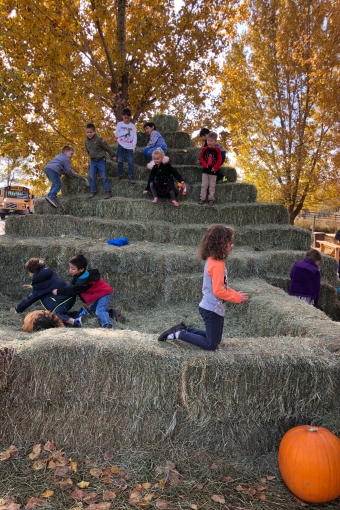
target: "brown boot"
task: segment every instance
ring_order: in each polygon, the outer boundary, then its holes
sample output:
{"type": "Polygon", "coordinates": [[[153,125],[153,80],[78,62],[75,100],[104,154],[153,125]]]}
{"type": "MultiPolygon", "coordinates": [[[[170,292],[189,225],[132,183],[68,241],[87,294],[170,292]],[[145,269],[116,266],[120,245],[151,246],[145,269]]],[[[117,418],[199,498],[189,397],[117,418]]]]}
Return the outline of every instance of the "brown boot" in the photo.
{"type": "Polygon", "coordinates": [[[108,199],[112,197],[112,193],[111,191],[107,191],[104,195],[103,199],[104,197],[104,199],[108,199]]]}

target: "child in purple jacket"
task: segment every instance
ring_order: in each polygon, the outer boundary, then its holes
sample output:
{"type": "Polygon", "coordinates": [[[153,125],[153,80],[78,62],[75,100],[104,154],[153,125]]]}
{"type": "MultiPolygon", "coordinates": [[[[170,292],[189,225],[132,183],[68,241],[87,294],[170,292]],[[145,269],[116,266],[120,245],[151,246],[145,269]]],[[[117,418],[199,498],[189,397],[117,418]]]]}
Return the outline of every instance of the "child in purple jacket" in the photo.
{"type": "Polygon", "coordinates": [[[291,281],[289,294],[298,298],[316,307],[317,307],[320,293],[320,276],[319,265],[321,260],[321,256],[320,252],[314,249],[310,249],[306,253],[304,260],[296,262],[291,270],[290,275],[291,281]]]}

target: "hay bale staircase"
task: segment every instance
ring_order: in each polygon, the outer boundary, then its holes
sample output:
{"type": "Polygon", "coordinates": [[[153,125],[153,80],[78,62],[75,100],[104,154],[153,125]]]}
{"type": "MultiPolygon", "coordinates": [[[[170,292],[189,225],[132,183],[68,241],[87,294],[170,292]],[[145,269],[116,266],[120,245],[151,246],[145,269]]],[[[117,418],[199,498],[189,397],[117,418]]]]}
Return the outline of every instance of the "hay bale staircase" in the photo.
{"type": "Polygon", "coordinates": [[[170,161],[184,178],[188,188],[187,197],[179,196],[180,207],[175,208],[168,199],[152,204],[150,197],[142,194],[149,174],[142,148],[146,143],[145,133],[139,133],[135,161],[135,186],[124,179],[118,183],[116,163],[107,163],[114,198],[105,201],[100,181],[96,197],[89,200],[86,185],[75,179],[64,179],[60,206],[55,211],[42,199],[37,201],[35,215],[7,218],[6,235],[1,238],[1,269],[7,276],[2,287],[3,293],[15,300],[22,299],[21,285],[26,282],[22,268],[28,257],[41,256],[61,277],[68,278],[68,258],[81,251],[115,288],[115,303],[122,307],[127,322],[104,334],[93,322],[80,333],[72,329],[41,332],[20,342],[10,368],[13,374],[8,380],[1,412],[9,417],[2,427],[2,440],[12,437],[11,423],[16,422],[16,435],[31,440],[38,429],[40,437],[53,432],[53,420],[58,412],[65,426],[52,437],[65,437],[65,427],[72,431],[68,437],[71,444],[101,442],[105,445],[115,442],[128,447],[170,439],[172,444],[186,444],[194,448],[223,449],[231,454],[260,455],[275,447],[281,434],[289,425],[309,419],[340,428],[336,400],[339,388],[340,325],[330,319],[340,317],[336,291],[336,263],[329,257],[323,257],[320,311],[286,295],[290,267],[310,248],[311,236],[306,230],[288,225],[288,212],[283,205],[257,203],[255,186],[237,182],[236,169],[225,167],[226,183],[217,185],[214,207],[198,205],[201,171],[197,163],[199,152],[186,133],[166,130],[168,124],[177,127],[173,117],[160,116],[155,122],[168,141],[170,161]],[[231,287],[250,292],[250,302],[244,306],[228,305],[223,344],[217,353],[209,353],[175,342],[157,343],[157,333],[179,319],[200,327],[197,306],[201,296],[202,265],[197,256],[197,244],[210,223],[224,223],[236,227],[235,248],[228,263],[231,287]],[[107,244],[108,239],[123,236],[129,238],[129,245],[119,248],[107,244]],[[55,397],[42,423],[38,421],[39,410],[54,393],[55,397]],[[98,398],[80,396],[82,387],[78,379],[86,379],[86,394],[94,390],[98,398]],[[76,415],[86,416],[86,422],[78,431],[76,415]],[[59,385],[56,374],[61,368],[67,383],[59,385]],[[20,384],[20,370],[25,370],[25,391],[20,384]],[[96,413],[106,413],[107,419],[96,420],[96,413]],[[68,391],[72,391],[77,400],[69,400],[68,391]],[[47,356],[53,361],[54,367],[46,365],[47,356]],[[25,408],[25,421],[17,410],[25,408]],[[143,387],[143,398],[134,394],[143,387]],[[122,392],[117,391],[114,381],[118,381],[122,392]],[[100,390],[106,394],[105,402],[100,396],[100,390]],[[270,386],[273,392],[269,399],[267,391],[270,386]],[[116,427],[112,428],[109,420],[115,420],[116,427]],[[27,415],[32,421],[27,429],[27,415]]]}

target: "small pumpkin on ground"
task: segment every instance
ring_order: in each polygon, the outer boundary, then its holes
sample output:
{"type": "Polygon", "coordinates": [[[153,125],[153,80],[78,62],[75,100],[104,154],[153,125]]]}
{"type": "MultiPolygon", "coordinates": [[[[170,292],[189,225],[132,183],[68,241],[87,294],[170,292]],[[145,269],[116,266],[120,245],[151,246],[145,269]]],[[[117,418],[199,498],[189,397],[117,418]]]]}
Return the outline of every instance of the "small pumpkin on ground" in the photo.
{"type": "Polygon", "coordinates": [[[280,444],[278,457],[279,467],[283,480],[291,491],[302,500],[311,503],[325,503],[333,500],[340,496],[340,439],[326,428],[303,425],[291,429],[284,435],[280,444]]]}

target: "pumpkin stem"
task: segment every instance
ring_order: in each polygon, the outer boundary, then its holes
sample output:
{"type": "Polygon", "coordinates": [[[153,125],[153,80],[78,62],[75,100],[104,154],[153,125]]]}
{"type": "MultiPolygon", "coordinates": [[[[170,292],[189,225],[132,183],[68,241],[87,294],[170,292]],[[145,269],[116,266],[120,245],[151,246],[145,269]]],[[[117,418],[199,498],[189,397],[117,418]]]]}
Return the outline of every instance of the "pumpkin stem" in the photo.
{"type": "Polygon", "coordinates": [[[312,426],[307,430],[310,432],[318,432],[318,427],[312,427],[312,426]]]}

